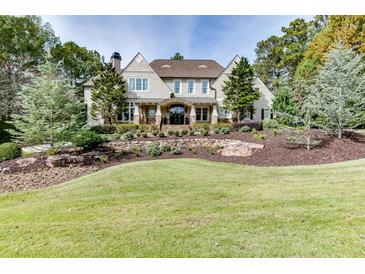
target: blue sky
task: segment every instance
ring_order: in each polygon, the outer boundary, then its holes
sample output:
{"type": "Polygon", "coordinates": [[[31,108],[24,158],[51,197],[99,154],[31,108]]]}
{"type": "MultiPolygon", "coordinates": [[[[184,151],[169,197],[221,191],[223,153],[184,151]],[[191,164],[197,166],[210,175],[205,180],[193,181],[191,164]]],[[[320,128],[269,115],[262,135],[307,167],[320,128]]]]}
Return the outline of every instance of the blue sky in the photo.
{"type": "Polygon", "coordinates": [[[125,66],[137,52],[141,52],[144,57],[149,61],[156,59],[170,58],[177,50],[187,59],[215,59],[225,67],[236,54],[246,56],[252,62],[255,57],[254,49],[258,41],[265,39],[271,35],[278,35],[282,26],[288,25],[290,21],[298,17],[302,17],[310,20],[313,16],[43,16],[43,20],[51,23],[56,34],[64,42],[71,40],[90,49],[95,49],[108,60],[113,52],[118,51],[121,55],[125,66]]]}

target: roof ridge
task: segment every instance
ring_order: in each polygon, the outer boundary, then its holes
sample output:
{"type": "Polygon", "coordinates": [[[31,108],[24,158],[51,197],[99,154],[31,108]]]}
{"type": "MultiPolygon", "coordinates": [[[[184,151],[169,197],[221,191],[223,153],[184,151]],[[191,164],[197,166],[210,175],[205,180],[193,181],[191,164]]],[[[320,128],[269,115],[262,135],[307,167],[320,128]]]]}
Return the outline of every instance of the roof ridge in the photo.
{"type": "Polygon", "coordinates": [[[212,59],[184,59],[180,60],[170,59],[155,59],[151,62],[158,61],[213,61],[217,63],[219,63],[216,60],[212,59]]]}

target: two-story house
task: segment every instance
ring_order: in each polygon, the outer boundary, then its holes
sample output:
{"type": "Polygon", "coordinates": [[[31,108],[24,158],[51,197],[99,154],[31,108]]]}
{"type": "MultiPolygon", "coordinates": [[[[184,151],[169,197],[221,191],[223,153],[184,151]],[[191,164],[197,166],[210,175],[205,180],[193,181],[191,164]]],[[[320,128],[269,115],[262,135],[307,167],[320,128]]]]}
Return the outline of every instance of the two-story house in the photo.
{"type": "MultiPolygon", "coordinates": [[[[116,118],[119,122],[155,124],[159,125],[191,125],[197,122],[208,122],[212,124],[222,121],[231,121],[232,115],[224,109],[223,101],[224,97],[223,86],[236,63],[240,60],[237,55],[225,68],[213,60],[186,59],[182,60],[158,59],[149,63],[139,52],[122,70],[121,63],[122,57],[116,52],[111,56],[111,61],[117,72],[121,73],[122,77],[128,82],[128,111],[116,118]]],[[[254,103],[255,113],[245,113],[243,119],[259,121],[270,118],[272,114],[271,109],[273,95],[260,79],[256,78],[253,84],[259,90],[262,97],[254,103]]],[[[84,96],[88,109],[88,125],[103,124],[103,117],[93,119],[90,113],[92,102],[90,93],[94,82],[90,80],[84,84],[84,96]]]]}

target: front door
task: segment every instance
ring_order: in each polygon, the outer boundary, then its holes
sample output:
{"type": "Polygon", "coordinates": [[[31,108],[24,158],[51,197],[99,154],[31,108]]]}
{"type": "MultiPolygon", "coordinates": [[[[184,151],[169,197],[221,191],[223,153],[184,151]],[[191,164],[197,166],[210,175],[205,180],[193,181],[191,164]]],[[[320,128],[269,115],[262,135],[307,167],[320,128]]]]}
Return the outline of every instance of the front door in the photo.
{"type": "Polygon", "coordinates": [[[185,110],[183,105],[171,105],[170,108],[170,124],[177,125],[183,125],[184,123],[184,118],[185,110]]]}

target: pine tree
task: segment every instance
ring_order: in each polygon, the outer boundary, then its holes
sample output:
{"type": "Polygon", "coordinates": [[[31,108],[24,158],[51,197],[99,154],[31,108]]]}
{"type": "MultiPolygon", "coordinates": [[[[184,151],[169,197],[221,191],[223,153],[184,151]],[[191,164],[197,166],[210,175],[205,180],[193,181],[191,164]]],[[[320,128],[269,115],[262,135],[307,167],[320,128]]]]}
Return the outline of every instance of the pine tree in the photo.
{"type": "Polygon", "coordinates": [[[62,78],[61,64],[54,64],[50,62],[48,57],[44,65],[38,65],[36,75],[32,76],[30,84],[24,87],[18,95],[22,104],[21,114],[13,114],[11,122],[16,130],[10,130],[11,133],[20,144],[37,144],[48,143],[52,145],[60,141],[68,141],[70,137],[84,125],[85,121],[85,117],[83,112],[84,106],[77,98],[75,90],[68,85],[69,80],[62,78]]]}
{"type": "Polygon", "coordinates": [[[236,64],[232,70],[231,75],[228,76],[228,80],[225,83],[223,90],[225,94],[224,104],[227,109],[235,113],[236,118],[240,119],[241,115],[246,111],[254,112],[254,102],[260,98],[260,94],[259,90],[255,89],[253,85],[254,76],[253,71],[248,61],[245,57],[242,57],[238,63],[236,61],[236,64]]]}
{"type": "Polygon", "coordinates": [[[91,113],[94,118],[99,114],[103,117],[105,124],[112,124],[115,120],[118,114],[122,114],[126,108],[126,99],[125,95],[127,91],[126,88],[126,84],[121,75],[115,71],[111,64],[106,64],[102,72],[97,79],[93,80],[94,86],[91,91],[92,107],[92,113],[91,113]]]}
{"type": "Polygon", "coordinates": [[[288,86],[284,86],[280,88],[279,89],[275,95],[272,106],[274,111],[276,112],[278,121],[283,124],[289,125],[293,125],[294,120],[285,114],[288,114],[294,116],[298,115],[298,109],[297,104],[295,100],[294,95],[290,88],[288,86]]]}
{"type": "Polygon", "coordinates": [[[317,98],[316,103],[316,107],[318,111],[319,121],[322,127],[328,131],[335,132],[338,138],[342,138],[342,134],[345,128],[353,128],[363,123],[364,106],[365,90],[365,79],[364,72],[365,66],[361,56],[356,54],[353,50],[345,48],[342,44],[338,44],[336,48],[332,49],[327,56],[327,59],[323,67],[314,80],[314,84],[309,87],[309,94],[314,94],[317,98]]]}

